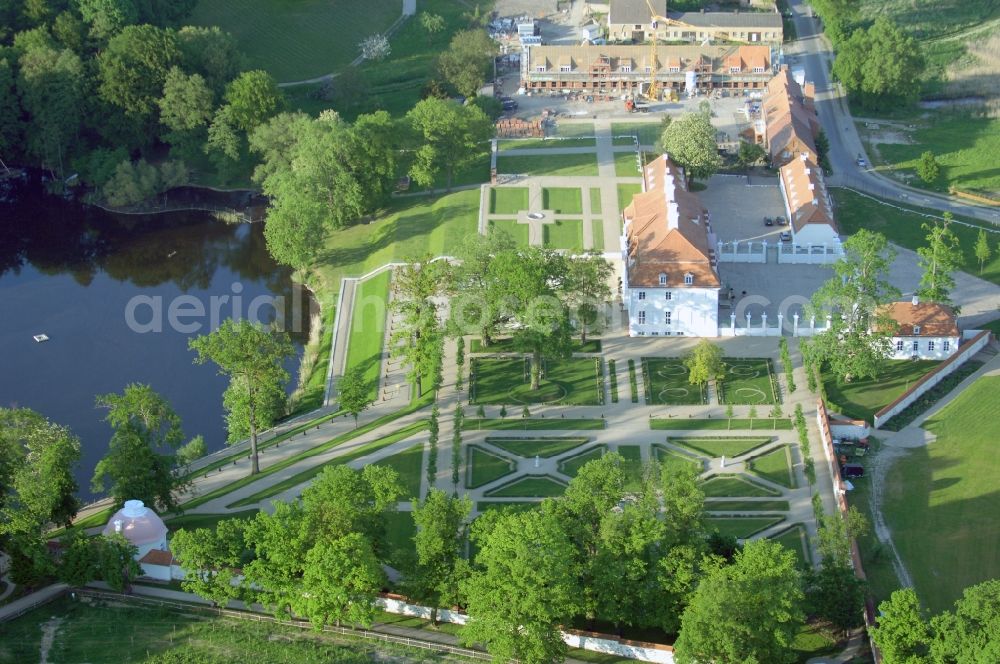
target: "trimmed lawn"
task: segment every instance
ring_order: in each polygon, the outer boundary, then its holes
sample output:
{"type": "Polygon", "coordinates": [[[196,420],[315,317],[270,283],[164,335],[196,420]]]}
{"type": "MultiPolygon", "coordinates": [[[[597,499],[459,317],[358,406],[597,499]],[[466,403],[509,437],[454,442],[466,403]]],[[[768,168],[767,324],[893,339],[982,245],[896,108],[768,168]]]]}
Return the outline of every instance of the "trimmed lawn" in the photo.
{"type": "Polygon", "coordinates": [[[760,477],[788,488],[795,488],[796,484],[792,467],[790,446],[783,446],[766,454],[756,457],[749,462],[749,470],[760,477]]]}
{"type": "Polygon", "coordinates": [[[701,405],[707,403],[705,390],[697,385],[692,385],[688,380],[689,372],[680,358],[665,358],[643,357],[642,360],[647,404],[656,405],[701,405]]]}
{"type": "Polygon", "coordinates": [[[403,451],[379,461],[374,465],[390,467],[398,472],[400,479],[400,483],[404,490],[403,499],[408,500],[415,497],[418,501],[420,497],[421,482],[423,477],[422,465],[424,448],[423,443],[419,443],[403,451]]]}
{"type": "Polygon", "coordinates": [[[605,454],[608,450],[607,446],[602,444],[574,456],[559,461],[559,471],[564,474],[570,477],[576,477],[580,469],[589,462],[598,459],[605,454]]]}
{"type": "Polygon", "coordinates": [[[618,152],[614,153],[615,173],[617,177],[641,177],[638,164],[637,153],[633,151],[627,151],[625,152],[618,152]]]}
{"type": "Polygon", "coordinates": [[[200,0],[184,24],[209,27],[217,26],[233,35],[247,61],[244,70],[265,69],[281,82],[307,79],[329,73],[345,66],[358,55],[357,43],[366,36],[385,31],[401,14],[401,2],[382,2],[369,5],[356,3],[349,0],[296,0],[293,5],[277,0],[200,0]],[[331,35],[352,35],[348,39],[331,39],[331,35]]]}
{"type": "Polygon", "coordinates": [[[593,138],[595,135],[595,128],[594,123],[590,122],[568,123],[561,122],[556,125],[554,135],[564,138],[580,138],[578,137],[593,138]]]}
{"type": "Polygon", "coordinates": [[[486,442],[512,454],[525,458],[532,458],[536,456],[543,458],[557,456],[589,442],[589,438],[567,437],[525,438],[508,438],[486,437],[486,442]]]}
{"type": "Polygon", "coordinates": [[[811,567],[811,559],[806,532],[804,527],[800,524],[795,524],[790,528],[775,536],[768,538],[781,544],[795,553],[801,567],[807,569],[811,567]]]}
{"type": "Polygon", "coordinates": [[[701,483],[701,487],[706,497],[763,497],[780,496],[779,492],[751,481],[740,475],[717,475],[701,483]]]}
{"type": "Polygon", "coordinates": [[[872,421],[873,414],[893,401],[911,385],[939,363],[932,360],[889,360],[884,365],[876,379],[856,379],[848,383],[839,383],[834,376],[825,371],[822,377],[829,408],[848,417],[872,421]]]}
{"type": "Polygon", "coordinates": [[[606,419],[574,419],[570,418],[551,419],[515,418],[489,418],[483,419],[473,418],[464,420],[463,429],[470,430],[521,430],[525,431],[590,430],[602,430],[606,428],[606,419]]]}
{"type": "Polygon", "coordinates": [[[544,175],[561,176],[598,176],[598,165],[596,153],[555,154],[540,156],[498,156],[497,163],[497,169],[499,173],[510,174],[544,175]]]}
{"type": "Polygon", "coordinates": [[[604,233],[604,224],[602,218],[593,218],[590,223],[592,224],[592,233],[593,243],[590,249],[600,252],[605,251],[606,247],[604,233]]]}
{"type": "Polygon", "coordinates": [[[592,138],[576,137],[571,137],[567,138],[556,136],[551,136],[544,138],[498,139],[498,151],[501,152],[520,149],[578,148],[583,147],[596,147],[596,139],[592,138]]]}
{"type": "MultiPolygon", "coordinates": [[[[519,351],[511,338],[507,338],[493,339],[489,346],[483,346],[481,339],[477,337],[472,339],[469,348],[469,353],[514,353],[519,351]]],[[[583,343],[577,338],[573,338],[570,343],[573,352],[580,353],[601,353],[601,340],[592,338],[583,343]]]]}
{"type": "Polygon", "coordinates": [[[518,214],[520,211],[528,209],[528,189],[525,187],[492,187],[490,193],[490,214],[518,214]]]}
{"type": "Polygon", "coordinates": [[[399,511],[386,514],[386,536],[389,550],[388,563],[398,569],[406,567],[405,563],[415,555],[413,539],[416,533],[416,525],[410,512],[399,511]]]}
{"type": "Polygon", "coordinates": [[[601,190],[595,187],[589,189],[590,202],[592,214],[598,215],[601,214],[602,209],[601,190]]]}
{"type": "Polygon", "coordinates": [[[778,500],[748,501],[750,500],[714,500],[705,502],[705,509],[710,511],[721,512],[773,511],[782,511],[786,512],[790,509],[788,501],[778,500]]]}
{"type": "Polygon", "coordinates": [[[649,423],[652,430],[757,430],[761,431],[770,430],[792,430],[792,421],[787,418],[757,418],[752,420],[745,418],[696,419],[692,418],[653,418],[649,423]]]}
{"type": "Polygon", "coordinates": [[[163,520],[169,532],[172,533],[181,528],[188,530],[192,530],[200,528],[210,528],[214,531],[219,521],[236,518],[247,519],[254,517],[260,511],[256,509],[218,514],[185,514],[180,516],[176,516],[163,520]]]}
{"type": "Polygon", "coordinates": [[[705,519],[707,527],[711,530],[715,530],[724,535],[730,535],[740,539],[745,539],[783,520],[783,517],[709,517],[705,519]]]}
{"type": "Polygon", "coordinates": [[[885,478],[883,512],[904,562],[914,580],[917,593],[932,614],[950,607],[966,587],[1000,576],[1000,521],[995,517],[1000,511],[1000,493],[997,489],[1000,461],[996,454],[996,443],[1000,438],[1000,418],[996,417],[996,396],[1000,390],[1000,377],[988,376],[979,379],[923,425],[938,438],[931,445],[908,450],[889,468],[885,478]]]}
{"type": "Polygon", "coordinates": [[[488,502],[484,501],[475,503],[477,512],[482,513],[489,511],[501,510],[505,509],[518,512],[527,511],[538,507],[539,502],[520,502],[516,501],[494,502],[488,502]]]}
{"type": "Polygon", "coordinates": [[[516,468],[516,464],[511,460],[499,456],[478,446],[472,445],[467,448],[467,465],[466,488],[475,488],[485,485],[513,472],[516,468]]]}
{"type": "MultiPolygon", "coordinates": [[[[891,202],[895,206],[905,208],[901,210],[883,204],[854,192],[840,188],[833,188],[831,192],[834,198],[838,223],[845,234],[852,234],[863,228],[882,233],[892,242],[914,251],[926,244],[927,231],[921,228],[922,223],[931,222],[922,213],[940,214],[935,210],[924,210],[891,202]]],[[[1000,253],[997,249],[997,242],[1000,237],[997,226],[958,215],[955,220],[974,225],[951,224],[950,228],[958,238],[963,257],[961,268],[968,273],[1000,285],[1000,253]],[[980,275],[979,263],[974,254],[974,248],[980,227],[985,227],[993,250],[991,259],[985,263],[983,271],[980,275]]]]}
{"type": "Polygon", "coordinates": [[[642,185],[638,183],[617,183],[618,209],[622,212],[631,202],[634,195],[639,194],[642,190],[642,185]]]}
{"type": "Polygon", "coordinates": [[[529,228],[527,224],[521,224],[511,218],[510,220],[489,220],[488,227],[490,232],[499,231],[507,234],[512,237],[517,246],[522,247],[529,247],[529,228]]]}
{"type": "Polygon", "coordinates": [[[479,404],[487,404],[517,406],[522,404],[553,403],[572,405],[600,405],[604,388],[597,369],[598,359],[574,358],[546,360],[543,376],[538,390],[530,390],[529,360],[525,359],[507,359],[473,358],[469,377],[472,388],[472,402],[479,404]]]}
{"type": "Polygon", "coordinates": [[[346,368],[360,367],[369,386],[370,402],[378,399],[379,376],[388,307],[389,287],[391,274],[388,270],[360,283],[356,289],[348,343],[346,368]]]}
{"type": "Polygon", "coordinates": [[[683,447],[710,458],[718,458],[723,456],[731,458],[743,455],[772,441],[771,437],[736,437],[732,438],[724,437],[708,437],[702,438],[687,437],[683,438],[668,438],[667,443],[683,447]]]}
{"type": "Polygon", "coordinates": [[[652,447],[653,457],[663,465],[681,464],[694,466],[700,473],[704,468],[704,462],[700,459],[677,451],[655,443],[652,447]]]}
{"type": "Polygon", "coordinates": [[[583,210],[581,189],[568,187],[564,188],[542,188],[543,205],[543,209],[550,210],[558,214],[582,214],[583,210]]]}
{"type": "Polygon", "coordinates": [[[552,249],[563,249],[575,252],[581,252],[583,248],[583,229],[581,220],[558,220],[553,223],[543,225],[543,246],[552,249]]]}
{"type": "Polygon", "coordinates": [[[724,358],[725,365],[725,376],[719,387],[719,403],[739,405],[756,405],[780,403],[780,397],[775,386],[776,378],[773,372],[770,359],[766,358],[724,358]]]}
{"type": "Polygon", "coordinates": [[[487,492],[484,496],[493,497],[555,497],[563,495],[566,485],[554,477],[548,476],[524,476],[507,484],[487,492]]]}
{"type": "Polygon", "coordinates": [[[638,491],[641,487],[643,468],[641,453],[641,447],[637,445],[618,445],[617,452],[625,459],[624,468],[626,480],[625,487],[626,491],[638,491]]]}
{"type": "Polygon", "coordinates": [[[612,137],[629,136],[628,142],[619,142],[616,137],[615,145],[632,145],[631,136],[638,135],[640,145],[654,145],[660,138],[662,134],[662,127],[660,122],[613,122],[611,126],[612,137]]]}

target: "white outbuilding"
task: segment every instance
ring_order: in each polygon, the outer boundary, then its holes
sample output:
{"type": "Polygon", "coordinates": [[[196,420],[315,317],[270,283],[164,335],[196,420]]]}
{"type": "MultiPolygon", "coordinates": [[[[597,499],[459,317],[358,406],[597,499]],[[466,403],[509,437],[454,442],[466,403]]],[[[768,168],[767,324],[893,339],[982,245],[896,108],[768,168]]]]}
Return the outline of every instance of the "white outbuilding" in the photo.
{"type": "Polygon", "coordinates": [[[114,514],[105,527],[102,534],[108,536],[117,533],[121,534],[139,550],[135,559],[140,560],[149,552],[153,550],[166,551],[168,530],[161,518],[140,500],[128,500],[121,509],[114,514]]]}

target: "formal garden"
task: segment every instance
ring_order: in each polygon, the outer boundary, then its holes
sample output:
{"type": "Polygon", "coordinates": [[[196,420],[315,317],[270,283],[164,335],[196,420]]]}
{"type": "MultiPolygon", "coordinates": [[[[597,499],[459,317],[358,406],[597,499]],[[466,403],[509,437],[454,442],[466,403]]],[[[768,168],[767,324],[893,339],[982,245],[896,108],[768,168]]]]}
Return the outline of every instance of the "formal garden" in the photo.
{"type": "Polygon", "coordinates": [[[643,357],[642,362],[643,374],[645,382],[646,403],[653,405],[701,405],[707,403],[707,394],[704,386],[694,385],[689,382],[689,370],[685,365],[682,358],[665,358],[643,357]]]}
{"type": "Polygon", "coordinates": [[[477,357],[472,359],[469,380],[470,403],[492,405],[504,405],[519,408],[535,404],[584,405],[599,405],[603,403],[604,391],[603,362],[601,358],[578,358],[542,359],[541,377],[537,390],[531,387],[531,360],[525,357],[513,358],[499,358],[477,357]]]}
{"type": "Polygon", "coordinates": [[[781,396],[777,378],[770,358],[723,358],[725,367],[723,379],[719,383],[719,403],[739,405],[772,405],[781,403],[781,396]]]}

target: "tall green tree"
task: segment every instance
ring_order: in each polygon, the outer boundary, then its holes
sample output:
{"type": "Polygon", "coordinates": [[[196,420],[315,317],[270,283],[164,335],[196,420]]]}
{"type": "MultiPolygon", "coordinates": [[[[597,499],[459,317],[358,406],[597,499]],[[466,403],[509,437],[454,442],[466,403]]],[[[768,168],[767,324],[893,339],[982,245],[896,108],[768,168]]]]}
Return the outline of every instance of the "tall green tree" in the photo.
{"type": "Polygon", "coordinates": [[[203,436],[198,435],[178,449],[177,456],[178,462],[183,466],[187,467],[196,460],[205,456],[209,452],[203,436]]]}
{"type": "Polygon", "coordinates": [[[359,414],[368,408],[372,402],[372,386],[365,375],[362,367],[357,366],[347,369],[337,382],[337,396],[339,407],[351,414],[355,421],[355,426],[357,427],[359,414]]]}
{"type": "Polygon", "coordinates": [[[160,109],[160,122],[172,131],[185,133],[194,131],[207,126],[214,114],[214,94],[199,74],[186,75],[180,68],[175,66],[170,69],[166,77],[162,96],[157,102],[160,109]]]}
{"type": "Polygon", "coordinates": [[[25,126],[22,120],[22,111],[15,88],[15,76],[13,67],[10,59],[0,57],[0,159],[10,160],[18,155],[22,149],[22,137],[25,126]]]}
{"type": "Polygon", "coordinates": [[[929,650],[930,634],[928,625],[915,591],[911,587],[892,592],[889,599],[880,603],[878,609],[880,617],[876,625],[869,629],[869,633],[876,646],[881,650],[885,664],[920,664],[927,661],[926,656],[929,650]]]}
{"type": "Polygon", "coordinates": [[[122,109],[127,117],[141,124],[146,124],[155,119],[155,114],[158,109],[157,101],[161,98],[166,80],[171,68],[180,62],[180,53],[174,32],[149,25],[128,25],[118,34],[111,38],[107,46],[97,57],[100,83],[99,89],[100,96],[109,103],[122,109]]]}
{"type": "Polygon", "coordinates": [[[378,593],[385,582],[385,574],[372,548],[371,542],[361,533],[354,532],[343,536],[318,542],[307,554],[302,579],[303,592],[295,605],[296,613],[306,616],[317,630],[332,623],[339,627],[345,621],[355,626],[370,627],[375,617],[375,601],[378,593]]]}
{"type": "Polygon", "coordinates": [[[474,97],[493,74],[493,61],[497,53],[497,44],[483,29],[473,29],[458,32],[453,36],[448,49],[438,57],[438,70],[442,78],[449,83],[464,97],[474,97]]]}
{"type": "Polygon", "coordinates": [[[28,409],[0,409],[0,542],[8,536],[19,534],[40,537],[48,524],[69,525],[78,508],[77,485],[72,471],[80,459],[80,442],[67,428],[50,422],[41,415],[28,409]]]}
{"type": "Polygon", "coordinates": [[[214,528],[180,529],[173,534],[170,543],[171,552],[185,574],[182,586],[185,591],[194,593],[218,606],[225,607],[229,601],[240,597],[240,587],[236,582],[246,546],[244,535],[246,524],[244,520],[234,518],[220,520],[214,528]]]}
{"type": "Polygon", "coordinates": [[[716,173],[722,165],[722,159],[719,154],[717,140],[717,131],[711,123],[710,118],[700,112],[685,115],[669,124],[664,131],[661,140],[664,151],[668,153],[673,161],[684,169],[689,182],[694,179],[705,179],[716,173]]]}
{"type": "Polygon", "coordinates": [[[586,343],[588,328],[601,326],[601,315],[612,296],[610,280],[615,273],[613,266],[598,253],[592,252],[583,257],[576,257],[568,261],[565,282],[563,286],[564,297],[574,312],[581,337],[581,342],[586,343]]]}
{"type": "Polygon", "coordinates": [[[122,506],[126,500],[137,499],[161,511],[169,511],[178,507],[173,491],[183,488],[183,484],[173,473],[176,463],[175,451],[184,439],[180,418],[165,398],[153,391],[149,385],[132,383],[126,386],[121,394],[114,393],[98,396],[96,400],[97,407],[107,409],[106,420],[114,430],[107,453],[97,464],[92,482],[93,491],[102,492],[106,487],[116,506],[122,506]]]}
{"type": "Polygon", "coordinates": [[[419,260],[410,262],[395,271],[394,279],[397,295],[392,304],[393,308],[401,314],[400,321],[391,338],[392,353],[401,358],[409,368],[406,378],[416,386],[417,396],[422,396],[426,385],[424,378],[430,378],[431,387],[437,388],[435,377],[440,373],[438,369],[442,361],[443,329],[438,317],[438,308],[433,298],[443,292],[448,275],[448,264],[444,261],[433,262],[427,256],[419,260]]]}
{"type": "Polygon", "coordinates": [[[467,497],[451,497],[445,492],[432,487],[423,501],[414,507],[412,514],[417,531],[413,538],[416,555],[412,569],[404,581],[409,594],[419,601],[432,606],[432,621],[437,622],[437,607],[458,604],[460,600],[459,584],[468,575],[468,565],[463,557],[467,536],[466,521],[473,505],[467,497]]]}
{"type": "Polygon", "coordinates": [[[20,69],[17,87],[20,92],[23,108],[32,119],[26,126],[25,131],[28,152],[62,177],[68,164],[68,157],[76,144],[82,121],[82,111],[87,90],[85,69],[80,57],[67,49],[59,51],[46,46],[32,47],[23,53],[19,60],[20,69]]]}
{"type": "Polygon", "coordinates": [[[231,109],[234,122],[239,129],[249,133],[285,108],[286,100],[274,77],[262,70],[253,70],[241,73],[226,86],[224,98],[231,109]]]}
{"type": "Polygon", "coordinates": [[[675,658],[679,664],[692,664],[696,662],[715,662],[719,664],[734,664],[746,662],[765,662],[779,664],[797,661],[797,655],[790,647],[804,619],[801,609],[802,593],[800,573],[797,569],[795,555],[779,543],[768,540],[749,541],[736,555],[732,564],[711,569],[700,583],[682,617],[680,634],[675,646],[675,658]]]}
{"type": "Polygon", "coordinates": [[[426,187],[432,187],[439,173],[444,172],[447,190],[451,189],[454,173],[477,159],[486,149],[486,144],[492,133],[492,125],[482,110],[473,105],[463,106],[451,100],[429,97],[417,103],[407,114],[407,120],[423,141],[416,151],[414,163],[409,172],[416,183],[426,187]]]}
{"type": "Polygon", "coordinates": [[[849,38],[841,43],[833,67],[834,76],[842,82],[863,107],[874,109],[883,109],[915,100],[921,88],[920,79],[926,64],[923,52],[912,37],[898,27],[887,17],[880,15],[867,30],[856,29],[849,38]]]}
{"type": "Polygon", "coordinates": [[[917,173],[921,180],[928,184],[932,183],[939,177],[940,171],[939,165],[932,151],[924,151],[921,155],[917,164],[917,173]]]}
{"type": "Polygon", "coordinates": [[[979,261],[980,271],[981,275],[983,272],[985,263],[991,258],[992,254],[991,248],[987,237],[987,233],[985,229],[980,229],[978,234],[976,243],[974,249],[975,258],[979,261]]]}
{"type": "Polygon", "coordinates": [[[883,363],[891,353],[891,333],[893,326],[881,307],[899,297],[899,291],[887,281],[889,268],[896,255],[883,235],[863,229],[844,242],[845,255],[833,265],[835,276],[825,283],[813,296],[813,304],[817,309],[830,311],[832,316],[830,329],[815,337],[809,351],[818,361],[827,363],[835,375],[842,381],[848,382],[856,378],[875,377],[883,363]]]}
{"type": "Polygon", "coordinates": [[[915,293],[922,299],[943,304],[951,304],[951,292],[955,286],[953,273],[960,268],[965,260],[957,237],[949,227],[952,220],[951,212],[944,212],[944,222],[925,223],[921,226],[927,232],[926,245],[917,249],[920,267],[923,271],[919,287],[915,293]]]}
{"type": "Polygon", "coordinates": [[[492,520],[477,520],[473,528],[473,539],[479,547],[475,570],[463,584],[470,621],[460,632],[463,642],[484,644],[496,663],[514,659],[529,664],[541,664],[561,660],[567,649],[561,637],[560,626],[568,622],[578,610],[580,589],[572,562],[574,551],[560,523],[550,515],[537,510],[518,513],[505,513],[492,520]]]}
{"type": "Polygon", "coordinates": [[[689,373],[689,383],[703,387],[710,381],[720,379],[724,371],[723,353],[721,347],[703,338],[683,361],[689,373]]]}
{"type": "Polygon", "coordinates": [[[456,297],[452,298],[450,328],[453,333],[459,334],[478,333],[484,346],[489,346],[500,331],[501,326],[509,320],[505,297],[495,298],[492,281],[489,276],[493,257],[503,252],[516,251],[516,244],[510,235],[501,231],[492,231],[486,235],[470,234],[462,240],[457,252],[460,262],[454,270],[450,293],[456,297]]]}
{"type": "Polygon", "coordinates": [[[139,577],[142,573],[141,567],[136,560],[138,549],[121,534],[115,533],[108,536],[101,535],[96,538],[96,568],[98,576],[103,581],[115,592],[123,592],[131,586],[132,580],[139,577]]]}
{"type": "Polygon", "coordinates": [[[83,19],[90,27],[90,35],[95,39],[103,42],[118,34],[125,26],[135,24],[140,17],[134,0],[77,0],[76,4],[83,19]]]}
{"type": "Polygon", "coordinates": [[[227,394],[236,395],[225,404],[229,409],[229,423],[228,442],[235,443],[250,434],[251,475],[259,473],[258,448],[258,432],[274,424],[275,410],[273,406],[275,395],[288,380],[288,373],[283,366],[285,361],[295,354],[286,332],[266,331],[262,325],[243,319],[236,321],[228,319],[215,332],[189,340],[189,348],[196,352],[195,364],[201,364],[211,361],[219,367],[219,373],[229,376],[231,382],[227,394]],[[239,422],[242,426],[233,426],[234,422],[239,422]]]}
{"type": "Polygon", "coordinates": [[[1000,597],[1000,580],[994,579],[966,588],[962,597],[955,604],[954,612],[945,612],[931,620],[931,626],[934,637],[931,643],[931,654],[933,662],[991,662],[1000,661],[1000,597]]]}
{"type": "Polygon", "coordinates": [[[234,36],[215,27],[183,26],[177,33],[177,41],[181,54],[182,67],[186,73],[201,75],[209,87],[220,99],[227,83],[237,77],[246,59],[240,51],[234,36]]]}

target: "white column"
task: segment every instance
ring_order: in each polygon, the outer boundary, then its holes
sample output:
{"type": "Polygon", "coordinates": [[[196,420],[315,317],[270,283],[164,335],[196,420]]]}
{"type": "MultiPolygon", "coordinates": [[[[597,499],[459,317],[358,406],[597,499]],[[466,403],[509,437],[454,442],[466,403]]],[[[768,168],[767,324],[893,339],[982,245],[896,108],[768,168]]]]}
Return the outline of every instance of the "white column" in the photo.
{"type": "Polygon", "coordinates": [[[799,314],[797,312],[793,314],[793,336],[798,337],[799,314]]]}
{"type": "Polygon", "coordinates": [[[767,314],[766,311],[762,313],[762,322],[761,326],[762,332],[766,333],[767,314]]]}
{"type": "Polygon", "coordinates": [[[832,327],[832,314],[827,314],[826,321],[826,330],[830,330],[832,327]]]}
{"type": "Polygon", "coordinates": [[[814,315],[810,317],[810,324],[812,332],[815,333],[816,326],[816,322],[815,315],[814,315]]]}
{"type": "Polygon", "coordinates": [[[783,314],[779,313],[778,314],[778,336],[783,336],[783,318],[784,318],[783,314]]]}
{"type": "Polygon", "coordinates": [[[731,330],[734,338],[736,334],[736,316],[735,312],[731,312],[730,316],[730,320],[731,330]]]}

